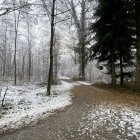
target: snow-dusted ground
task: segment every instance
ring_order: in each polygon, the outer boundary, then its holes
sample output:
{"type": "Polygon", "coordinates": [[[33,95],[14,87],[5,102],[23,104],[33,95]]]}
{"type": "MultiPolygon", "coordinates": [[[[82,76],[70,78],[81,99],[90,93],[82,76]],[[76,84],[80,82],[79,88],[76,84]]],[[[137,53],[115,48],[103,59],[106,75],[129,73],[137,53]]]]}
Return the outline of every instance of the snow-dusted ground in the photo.
{"type": "Polygon", "coordinates": [[[88,132],[90,132],[91,139],[100,139],[104,137],[105,140],[108,139],[112,139],[116,138],[116,140],[140,140],[140,112],[135,111],[128,107],[121,106],[108,104],[105,105],[99,104],[91,110],[89,110],[88,115],[84,116],[83,117],[80,124],[79,129],[78,131],[83,134],[85,134],[88,132]]]}
{"type": "Polygon", "coordinates": [[[69,80],[70,78],[69,77],[60,75],[59,78],[59,79],[64,80],[69,80]]]}
{"type": "Polygon", "coordinates": [[[77,81],[77,83],[85,85],[92,85],[92,83],[90,83],[87,81],[77,81]]]}
{"type": "MultiPolygon", "coordinates": [[[[50,97],[46,96],[45,95],[46,91],[46,87],[42,87],[38,85],[18,86],[9,86],[8,89],[5,99],[5,103],[6,109],[1,109],[0,112],[0,133],[4,132],[8,130],[18,129],[19,128],[24,127],[30,124],[31,125],[35,124],[38,120],[43,119],[50,115],[53,111],[60,108],[64,108],[66,106],[71,104],[71,99],[72,95],[70,91],[70,90],[73,86],[74,85],[63,81],[61,81],[62,84],[57,86],[53,86],[52,90],[52,94],[50,97]]],[[[2,95],[0,99],[2,99],[3,94],[2,93],[2,95]]],[[[3,93],[5,89],[3,87],[3,93]]]]}
{"type": "MultiPolygon", "coordinates": [[[[11,130],[16,129],[30,125],[34,125],[38,120],[43,119],[47,117],[52,114],[54,110],[64,107],[71,104],[71,99],[72,95],[70,91],[73,86],[77,85],[91,85],[91,83],[81,81],[77,81],[70,83],[65,82],[61,80],[62,84],[57,86],[53,86],[52,91],[52,95],[49,97],[45,96],[46,91],[46,87],[42,87],[38,85],[22,86],[9,86],[6,97],[5,104],[10,109],[6,110],[1,110],[0,127],[0,133],[4,132],[7,130],[11,130]]],[[[86,102],[87,110],[79,113],[83,116],[79,121],[76,118],[75,120],[79,122],[78,128],[78,134],[82,136],[89,134],[91,139],[120,140],[140,140],[140,110],[139,105],[132,106],[127,104],[120,104],[112,102],[112,103],[104,101],[97,101],[95,97],[92,103],[88,104],[86,102]]],[[[92,87],[93,93],[95,92],[100,93],[104,92],[108,97],[107,91],[105,91],[92,87]]],[[[67,80],[70,78],[64,77],[60,77],[67,80]]],[[[87,86],[87,93],[89,87],[87,86]]],[[[85,89],[82,91],[85,93],[85,89]]],[[[102,99],[102,94],[100,94],[100,95],[102,99]]],[[[84,99],[83,102],[84,105],[84,99]]]]}

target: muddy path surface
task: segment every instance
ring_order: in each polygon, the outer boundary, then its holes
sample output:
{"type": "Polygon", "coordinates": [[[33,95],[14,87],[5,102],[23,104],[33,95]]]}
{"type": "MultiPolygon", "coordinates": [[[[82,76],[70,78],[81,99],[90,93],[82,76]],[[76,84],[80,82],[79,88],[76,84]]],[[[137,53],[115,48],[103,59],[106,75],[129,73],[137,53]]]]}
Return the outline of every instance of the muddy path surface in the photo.
{"type": "MultiPolygon", "coordinates": [[[[140,96],[136,95],[123,94],[119,93],[108,93],[86,85],[79,85],[81,86],[76,86],[71,90],[74,94],[73,103],[71,106],[65,108],[64,110],[58,111],[45,120],[40,122],[34,126],[30,127],[11,133],[5,134],[2,136],[0,136],[0,140],[93,140],[118,140],[123,139],[132,140],[136,140],[140,139],[140,131],[136,128],[130,124],[129,124],[131,120],[130,117],[134,120],[133,115],[138,115],[135,117],[140,117],[140,96]],[[131,112],[129,117],[129,113],[124,116],[129,118],[124,120],[122,116],[121,110],[126,108],[131,112]],[[121,127],[121,123],[122,125],[123,129],[121,127]],[[131,116],[132,112],[133,116],[131,116]]],[[[140,123],[135,122],[139,125],[140,123]]]]}

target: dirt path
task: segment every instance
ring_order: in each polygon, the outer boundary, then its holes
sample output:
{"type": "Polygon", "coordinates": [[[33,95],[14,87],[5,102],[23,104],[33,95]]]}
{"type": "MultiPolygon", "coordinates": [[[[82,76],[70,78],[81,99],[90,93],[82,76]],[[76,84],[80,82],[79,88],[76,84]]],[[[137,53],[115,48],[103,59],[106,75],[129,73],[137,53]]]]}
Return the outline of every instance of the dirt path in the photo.
{"type": "MultiPolygon", "coordinates": [[[[129,121],[131,121],[130,116],[134,120],[133,116],[140,117],[140,96],[115,93],[107,93],[89,86],[82,85],[75,87],[72,91],[75,96],[73,105],[63,110],[64,111],[59,111],[55,114],[49,117],[46,121],[42,121],[35,126],[23,129],[10,134],[5,135],[0,137],[0,140],[93,140],[118,140],[123,139],[132,140],[136,140],[140,139],[140,131],[135,128],[132,122],[130,125],[129,121]],[[128,110],[126,115],[122,118],[124,114],[121,113],[127,108],[128,110]],[[122,120],[126,117],[125,116],[129,115],[129,112],[131,112],[126,122],[122,120]],[[121,124],[124,129],[120,128],[121,124]],[[122,109],[122,112],[119,111],[122,109]]],[[[139,126],[140,122],[136,123],[139,126]]]]}

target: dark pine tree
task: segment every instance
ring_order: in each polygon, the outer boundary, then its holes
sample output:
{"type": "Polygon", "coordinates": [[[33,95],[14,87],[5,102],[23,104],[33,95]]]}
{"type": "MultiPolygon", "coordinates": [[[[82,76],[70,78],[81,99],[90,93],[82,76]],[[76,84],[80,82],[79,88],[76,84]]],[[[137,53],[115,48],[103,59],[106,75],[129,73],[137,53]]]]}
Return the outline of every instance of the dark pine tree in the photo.
{"type": "Polygon", "coordinates": [[[134,53],[135,37],[135,21],[134,2],[132,1],[121,0],[117,0],[115,4],[116,6],[114,13],[115,22],[114,27],[115,25],[115,34],[114,38],[116,49],[117,54],[116,56],[119,67],[119,74],[115,75],[120,78],[120,84],[123,85],[125,79],[129,79],[132,77],[133,73],[132,69],[129,70],[130,67],[134,67],[134,61],[133,63],[135,53],[134,53]]]}
{"type": "Polygon", "coordinates": [[[137,59],[136,74],[136,82],[135,87],[137,91],[140,91],[140,0],[135,0],[135,4],[136,18],[136,33],[137,37],[136,42],[137,55],[137,59]]]}
{"type": "Polygon", "coordinates": [[[121,84],[123,84],[124,78],[126,76],[130,76],[130,73],[128,73],[124,72],[124,67],[128,66],[130,65],[132,61],[134,56],[132,52],[132,47],[134,44],[134,36],[133,38],[134,32],[133,13],[128,7],[132,4],[131,1],[119,0],[98,0],[98,5],[96,11],[94,15],[96,18],[96,22],[92,24],[91,29],[91,34],[95,33],[95,34],[94,38],[96,42],[91,48],[92,53],[91,57],[97,59],[99,63],[101,62],[105,62],[109,73],[110,75],[111,73],[112,85],[114,88],[116,84],[116,76],[120,77],[121,84]],[[116,68],[119,61],[119,75],[116,74],[116,68]]]}

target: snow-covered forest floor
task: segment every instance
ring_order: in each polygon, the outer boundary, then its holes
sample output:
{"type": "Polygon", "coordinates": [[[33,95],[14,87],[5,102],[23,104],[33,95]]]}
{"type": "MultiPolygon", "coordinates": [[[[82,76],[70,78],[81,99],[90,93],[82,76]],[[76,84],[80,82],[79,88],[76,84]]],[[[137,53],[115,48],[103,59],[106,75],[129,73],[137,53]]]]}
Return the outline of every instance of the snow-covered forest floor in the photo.
{"type": "Polygon", "coordinates": [[[140,112],[137,110],[132,110],[132,108],[127,107],[120,104],[120,105],[107,104],[101,103],[102,104],[98,104],[90,110],[88,112],[86,116],[83,116],[82,120],[79,127],[78,131],[83,134],[90,132],[90,135],[91,139],[98,139],[102,138],[107,139],[124,140],[140,140],[140,112]]]}
{"type": "MultiPolygon", "coordinates": [[[[4,107],[0,109],[0,133],[1,133],[15,129],[20,129],[18,128],[24,127],[30,124],[31,125],[35,124],[38,120],[43,119],[50,115],[54,110],[65,107],[66,106],[71,104],[71,99],[72,95],[70,91],[70,90],[73,86],[72,84],[62,81],[61,80],[61,85],[53,86],[52,89],[52,95],[50,96],[46,96],[46,84],[45,86],[37,85],[14,86],[9,86],[7,92],[6,97],[5,95],[4,107]]],[[[2,102],[2,98],[3,98],[6,87],[3,87],[0,99],[0,103],[2,102]]]]}
{"type": "Polygon", "coordinates": [[[86,86],[79,86],[72,91],[76,93],[74,94],[81,94],[81,95],[85,93],[85,105],[83,105],[87,108],[85,112],[83,112],[82,116],[79,123],[78,131],[79,135],[84,136],[86,135],[88,139],[89,138],[95,140],[102,140],[100,139],[109,140],[140,140],[140,96],[135,94],[133,94],[121,93],[115,90],[112,92],[108,91],[110,90],[106,90],[95,88],[86,84],[86,86]]]}
{"type": "Polygon", "coordinates": [[[46,87],[42,87],[38,85],[22,86],[16,87],[10,86],[6,96],[5,104],[9,104],[10,109],[6,110],[1,110],[5,113],[1,116],[0,123],[0,128],[1,132],[3,131],[17,129],[29,125],[34,125],[34,126],[28,129],[18,131],[9,135],[1,136],[2,140],[17,138],[19,137],[22,139],[30,140],[39,139],[45,139],[46,137],[49,139],[59,139],[64,140],[68,139],[83,140],[102,140],[100,139],[109,140],[140,140],[140,96],[135,94],[131,94],[123,93],[116,91],[113,92],[109,90],[100,89],[91,85],[90,83],[82,81],[76,81],[74,82],[70,79],[66,77],[61,77],[60,76],[61,80],[65,79],[65,81],[61,81],[62,83],[61,85],[53,86],[52,91],[53,95],[50,97],[45,96],[46,87]],[[53,117],[48,117],[49,115],[53,113],[54,110],[62,108],[71,104],[73,104],[67,109],[59,113],[57,112],[53,117]],[[42,123],[35,125],[34,124],[39,120],[42,120],[47,117],[42,123]],[[74,102],[72,102],[72,98],[74,95],[74,102]],[[33,137],[29,134],[34,134],[33,137]]]}

